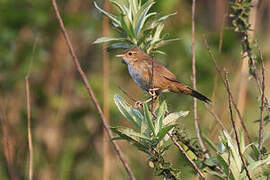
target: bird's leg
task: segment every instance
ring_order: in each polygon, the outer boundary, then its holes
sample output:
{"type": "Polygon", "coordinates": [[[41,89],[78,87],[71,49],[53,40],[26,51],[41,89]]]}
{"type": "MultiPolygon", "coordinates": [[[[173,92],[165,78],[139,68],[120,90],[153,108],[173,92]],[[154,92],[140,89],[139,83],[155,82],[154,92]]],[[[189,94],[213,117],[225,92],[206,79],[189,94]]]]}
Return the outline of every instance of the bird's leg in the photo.
{"type": "MultiPolygon", "coordinates": [[[[142,108],[144,103],[146,103],[150,102],[153,98],[151,97],[145,101],[136,101],[135,103],[135,107],[138,108],[142,108]]],[[[157,97],[156,95],[155,100],[157,97]]]]}
{"type": "Polygon", "coordinates": [[[150,98],[143,102],[141,101],[136,101],[135,103],[135,107],[138,108],[142,108],[143,107],[143,103],[147,103],[151,101],[152,100],[153,100],[157,99],[158,95],[157,90],[158,92],[159,88],[152,88],[154,89],[149,89],[149,91],[148,91],[151,96],[150,98]]]}
{"type": "Polygon", "coordinates": [[[143,103],[145,102],[140,101],[136,101],[135,104],[135,108],[142,108],[143,107],[143,103]]]}
{"type": "Polygon", "coordinates": [[[158,92],[159,88],[151,88],[153,89],[149,89],[149,91],[148,91],[150,95],[151,95],[153,99],[156,99],[158,95],[157,90],[158,92]]]}
{"type": "Polygon", "coordinates": [[[154,111],[154,102],[157,98],[158,96],[158,92],[159,88],[151,88],[153,89],[149,89],[149,94],[153,97],[149,98],[152,100],[152,105],[151,114],[156,118],[157,117],[154,111]]]}

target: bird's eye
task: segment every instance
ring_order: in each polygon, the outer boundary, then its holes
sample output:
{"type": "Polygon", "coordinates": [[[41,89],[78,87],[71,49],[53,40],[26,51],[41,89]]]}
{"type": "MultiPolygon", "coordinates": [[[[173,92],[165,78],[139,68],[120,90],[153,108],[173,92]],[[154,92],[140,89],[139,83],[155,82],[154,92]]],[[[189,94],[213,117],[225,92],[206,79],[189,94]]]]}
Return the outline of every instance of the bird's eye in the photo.
{"type": "Polygon", "coordinates": [[[128,55],[131,56],[132,56],[132,52],[129,52],[128,55]]]}

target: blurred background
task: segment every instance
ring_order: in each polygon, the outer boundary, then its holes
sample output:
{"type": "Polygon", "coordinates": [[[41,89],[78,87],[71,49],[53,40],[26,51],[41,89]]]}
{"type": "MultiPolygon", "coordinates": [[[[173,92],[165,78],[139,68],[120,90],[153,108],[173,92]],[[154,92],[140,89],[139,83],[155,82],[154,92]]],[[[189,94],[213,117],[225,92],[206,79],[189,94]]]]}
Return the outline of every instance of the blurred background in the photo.
{"type": "MultiPolygon", "coordinates": [[[[73,63],[52,8],[51,1],[37,0],[0,0],[0,115],[1,121],[0,134],[1,138],[0,159],[0,179],[27,179],[28,175],[29,159],[27,136],[27,129],[25,83],[25,77],[29,71],[32,117],[31,116],[34,154],[34,179],[44,180],[53,179],[89,179],[94,180],[105,179],[120,180],[129,178],[111,146],[108,138],[103,139],[103,130],[101,121],[92,102],[75,69],[73,63]],[[105,156],[103,145],[109,144],[109,149],[105,149],[105,156]]],[[[231,129],[228,113],[227,95],[221,80],[217,78],[215,69],[202,40],[203,33],[207,36],[211,47],[215,52],[219,65],[226,68],[230,72],[229,76],[234,96],[240,108],[249,132],[253,141],[257,141],[259,124],[254,121],[260,118],[260,104],[258,91],[255,81],[246,74],[241,55],[240,39],[237,33],[230,29],[230,20],[228,20],[228,1],[222,0],[197,0],[196,9],[196,49],[197,71],[197,86],[198,90],[213,100],[213,108],[228,129],[231,129]]],[[[113,51],[106,53],[101,45],[93,45],[92,42],[105,34],[118,35],[116,31],[109,26],[102,15],[94,8],[93,1],[63,0],[57,0],[66,27],[83,69],[86,73],[100,104],[104,107],[111,125],[121,125],[130,126],[117,109],[113,101],[113,95],[117,93],[129,100],[118,88],[124,88],[132,97],[142,100],[148,96],[137,87],[128,74],[127,66],[114,56],[121,51],[113,51]],[[104,93],[104,80],[110,84],[104,93]],[[106,60],[104,69],[103,56],[106,60]]],[[[181,40],[166,45],[162,49],[168,55],[157,55],[156,58],[169,69],[182,81],[191,86],[191,68],[192,64],[191,37],[191,0],[159,0],[152,9],[163,14],[179,12],[165,23],[165,32],[169,33],[171,38],[180,38],[181,40]]],[[[265,60],[266,78],[266,96],[269,97],[270,57],[270,0],[253,0],[254,4],[250,19],[252,25],[254,42],[261,48],[265,60]]],[[[125,142],[118,141],[137,179],[163,179],[154,176],[148,164],[146,155],[125,142]]],[[[193,112],[193,101],[191,97],[170,93],[163,96],[167,101],[170,111],[188,110],[192,113],[182,120],[183,125],[191,137],[196,137],[194,129],[193,112]]],[[[217,142],[220,129],[216,122],[200,101],[198,104],[199,124],[203,133],[212,140],[217,142]]],[[[187,179],[195,178],[193,170],[176,149],[172,148],[166,158],[174,163],[174,167],[182,169],[182,178],[187,179]]],[[[105,1],[95,0],[102,8],[105,1]]],[[[107,9],[114,10],[107,1],[107,9]]],[[[264,131],[269,135],[269,124],[264,131]]],[[[270,144],[268,140],[266,147],[270,144]]]]}

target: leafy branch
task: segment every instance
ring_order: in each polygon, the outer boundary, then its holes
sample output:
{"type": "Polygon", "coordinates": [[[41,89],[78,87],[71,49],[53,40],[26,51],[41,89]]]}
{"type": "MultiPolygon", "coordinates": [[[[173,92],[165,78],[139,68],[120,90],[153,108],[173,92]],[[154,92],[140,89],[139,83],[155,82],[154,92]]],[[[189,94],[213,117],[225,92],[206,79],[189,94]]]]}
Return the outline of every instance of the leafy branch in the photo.
{"type": "Polygon", "coordinates": [[[113,27],[119,30],[121,37],[102,37],[93,42],[94,44],[101,43],[110,42],[111,44],[108,48],[108,50],[117,49],[127,49],[135,47],[139,48],[143,50],[148,54],[156,53],[165,54],[165,53],[157,49],[165,44],[172,41],[179,40],[178,38],[174,39],[169,39],[167,34],[162,34],[164,27],[164,21],[177,13],[173,13],[169,14],[159,17],[157,12],[149,11],[156,2],[153,0],[149,0],[142,4],[140,0],[131,0],[127,2],[127,4],[122,3],[122,4],[114,0],[109,1],[116,7],[117,14],[112,14],[103,10],[103,9],[98,6],[96,2],[94,2],[95,7],[104,15],[109,18],[113,27]]]}
{"type": "Polygon", "coordinates": [[[170,139],[167,133],[172,132],[179,123],[177,119],[187,116],[189,112],[187,111],[183,111],[172,113],[167,114],[168,111],[166,102],[164,101],[157,107],[155,111],[156,117],[151,114],[150,109],[146,103],[143,106],[143,114],[137,109],[128,104],[123,98],[116,94],[114,98],[115,103],[122,114],[135,128],[121,127],[111,127],[112,131],[116,133],[119,136],[114,137],[113,140],[117,140],[122,139],[127,141],[131,143],[131,144],[147,154],[149,158],[150,165],[154,170],[154,174],[163,176],[167,178],[174,179],[179,179],[179,175],[180,171],[173,168],[171,163],[164,161],[163,154],[168,150],[171,145],[168,141],[170,139]]]}

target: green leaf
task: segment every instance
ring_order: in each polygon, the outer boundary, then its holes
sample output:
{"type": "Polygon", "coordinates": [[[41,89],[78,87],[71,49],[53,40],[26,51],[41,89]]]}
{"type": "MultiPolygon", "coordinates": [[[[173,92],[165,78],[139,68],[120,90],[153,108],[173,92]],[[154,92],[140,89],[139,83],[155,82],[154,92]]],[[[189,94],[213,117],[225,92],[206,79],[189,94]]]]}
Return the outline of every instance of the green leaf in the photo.
{"type": "Polygon", "coordinates": [[[148,124],[146,120],[145,121],[145,117],[144,120],[141,121],[141,131],[140,132],[145,135],[150,137],[151,131],[149,127],[148,129],[148,124]]]}
{"type": "Polygon", "coordinates": [[[164,116],[165,116],[165,112],[167,111],[167,106],[166,101],[163,101],[162,103],[157,110],[157,116],[155,124],[155,132],[160,132],[158,131],[162,128],[164,116]]]}
{"type": "Polygon", "coordinates": [[[162,51],[158,50],[152,50],[151,52],[155,54],[158,53],[156,54],[166,55],[166,53],[162,51]]]}
{"type": "Polygon", "coordinates": [[[163,125],[176,124],[176,120],[182,117],[184,117],[188,115],[189,113],[189,111],[179,111],[181,112],[177,112],[171,113],[163,119],[163,125]]]}
{"type": "Polygon", "coordinates": [[[236,144],[232,138],[227,131],[223,131],[223,135],[220,137],[222,142],[226,148],[227,150],[225,153],[220,154],[220,157],[226,162],[228,162],[229,155],[228,151],[230,152],[230,169],[232,176],[233,174],[234,179],[240,179],[240,177],[242,169],[242,162],[240,156],[238,152],[238,149],[236,144]]]}
{"type": "Polygon", "coordinates": [[[111,0],[109,1],[112,3],[120,9],[123,14],[127,14],[128,13],[124,7],[122,5],[121,7],[121,3],[120,5],[117,1],[111,0]]]}
{"type": "MultiPolygon", "coordinates": [[[[133,40],[134,40],[135,36],[133,34],[132,30],[130,30],[130,29],[126,23],[125,19],[124,21],[124,16],[122,13],[120,16],[120,20],[121,26],[125,33],[133,40]]],[[[129,20],[127,20],[128,22],[129,24],[129,20]]]]}
{"type": "Polygon", "coordinates": [[[158,14],[155,12],[153,12],[149,14],[147,14],[150,9],[155,2],[153,2],[149,1],[144,4],[147,5],[142,7],[142,8],[136,16],[134,21],[135,31],[136,35],[138,35],[144,24],[148,18],[152,16],[158,14]]]}
{"type": "Polygon", "coordinates": [[[270,155],[268,155],[267,158],[263,159],[264,160],[259,160],[254,162],[249,165],[248,164],[248,169],[251,173],[252,172],[256,170],[258,170],[258,168],[262,168],[260,167],[270,165],[270,155]]]}
{"type": "Polygon", "coordinates": [[[110,19],[117,24],[119,24],[120,25],[119,19],[118,21],[117,18],[113,15],[105,11],[98,6],[94,0],[94,4],[97,9],[106,16],[110,19]]]}
{"type": "MultiPolygon", "coordinates": [[[[205,171],[211,175],[218,177],[221,179],[226,179],[227,176],[225,174],[219,173],[215,171],[209,170],[207,170],[205,171]]],[[[230,180],[232,180],[231,178],[230,180]]]]}
{"type": "Polygon", "coordinates": [[[127,13],[128,14],[123,14],[126,15],[129,21],[132,22],[133,20],[132,12],[131,8],[128,8],[124,5],[123,7],[127,13]]]}
{"type": "Polygon", "coordinates": [[[164,21],[170,17],[175,15],[178,13],[176,12],[172,13],[171,13],[163,16],[157,20],[159,22],[164,21]]]}
{"type": "Polygon", "coordinates": [[[140,138],[134,135],[134,134],[127,133],[123,133],[120,131],[122,130],[118,128],[120,127],[111,127],[111,129],[114,133],[118,134],[121,138],[126,140],[136,147],[140,150],[145,152],[148,153],[150,152],[148,152],[149,146],[148,148],[148,143],[143,144],[143,143],[140,142],[140,138]]]}
{"type": "Polygon", "coordinates": [[[152,16],[156,15],[158,13],[154,12],[152,13],[150,13],[146,15],[144,19],[142,19],[142,21],[137,22],[140,23],[136,25],[135,32],[137,36],[138,36],[141,31],[142,28],[143,30],[143,27],[147,20],[148,19],[152,16]]]}
{"type": "Polygon", "coordinates": [[[171,129],[175,127],[175,125],[169,125],[167,126],[166,126],[159,131],[157,135],[160,141],[161,140],[164,138],[164,137],[171,129]]]}
{"type": "Polygon", "coordinates": [[[151,129],[154,136],[155,137],[156,137],[156,133],[154,127],[152,119],[152,116],[150,112],[146,103],[143,104],[144,117],[146,120],[148,124],[148,127],[151,129]]]}
{"type": "Polygon", "coordinates": [[[119,95],[115,94],[114,97],[115,104],[116,104],[119,110],[123,115],[128,120],[137,128],[140,129],[141,127],[141,123],[143,119],[143,117],[138,110],[137,110],[127,103],[126,103],[124,99],[122,99],[119,95]]]}
{"type": "Polygon", "coordinates": [[[155,33],[151,42],[151,44],[153,44],[159,41],[161,36],[161,33],[164,27],[164,23],[163,25],[162,23],[158,25],[155,33]]]}
{"type": "Polygon", "coordinates": [[[234,175],[234,171],[233,173],[230,169],[230,168],[227,163],[224,159],[219,153],[217,156],[217,158],[218,164],[223,167],[225,174],[228,175],[230,170],[232,172],[230,174],[230,178],[228,179],[232,180],[235,180],[236,179],[234,175]]]}
{"type": "Polygon", "coordinates": [[[138,9],[136,8],[138,8],[138,4],[137,0],[129,0],[130,5],[130,9],[131,9],[133,15],[135,15],[137,13],[138,9]]]}
{"type": "Polygon", "coordinates": [[[140,8],[136,14],[134,18],[134,25],[136,25],[138,21],[142,14],[148,6],[152,3],[153,3],[153,0],[149,0],[143,4],[140,8]]]}
{"type": "Polygon", "coordinates": [[[134,130],[130,128],[118,126],[119,127],[111,127],[112,130],[117,133],[120,132],[120,133],[125,135],[129,137],[131,137],[138,141],[140,141],[140,139],[142,139],[150,141],[151,139],[138,132],[137,132],[134,130]]]}
{"type": "Polygon", "coordinates": [[[259,150],[258,147],[254,144],[252,142],[251,147],[252,148],[254,155],[255,153],[255,155],[257,158],[259,154],[259,150]]]}
{"type": "Polygon", "coordinates": [[[204,162],[204,164],[208,165],[209,166],[217,166],[218,165],[217,160],[217,158],[215,157],[209,157],[211,158],[207,158],[204,162]]]}
{"type": "Polygon", "coordinates": [[[228,146],[231,151],[232,161],[234,162],[230,163],[234,165],[234,169],[236,169],[240,172],[241,172],[242,164],[242,162],[239,154],[238,149],[236,144],[232,138],[229,134],[228,132],[224,131],[223,132],[225,142],[228,146]]]}
{"type": "Polygon", "coordinates": [[[112,141],[117,140],[124,140],[124,138],[120,136],[113,136],[115,137],[111,138],[112,141]]]}
{"type": "Polygon", "coordinates": [[[133,48],[136,46],[126,43],[114,43],[108,47],[107,50],[110,51],[116,49],[128,49],[133,48]]]}
{"type": "Polygon", "coordinates": [[[99,38],[92,43],[94,44],[103,43],[113,41],[119,41],[126,40],[124,38],[120,38],[106,37],[102,37],[100,38],[99,38]]]}

